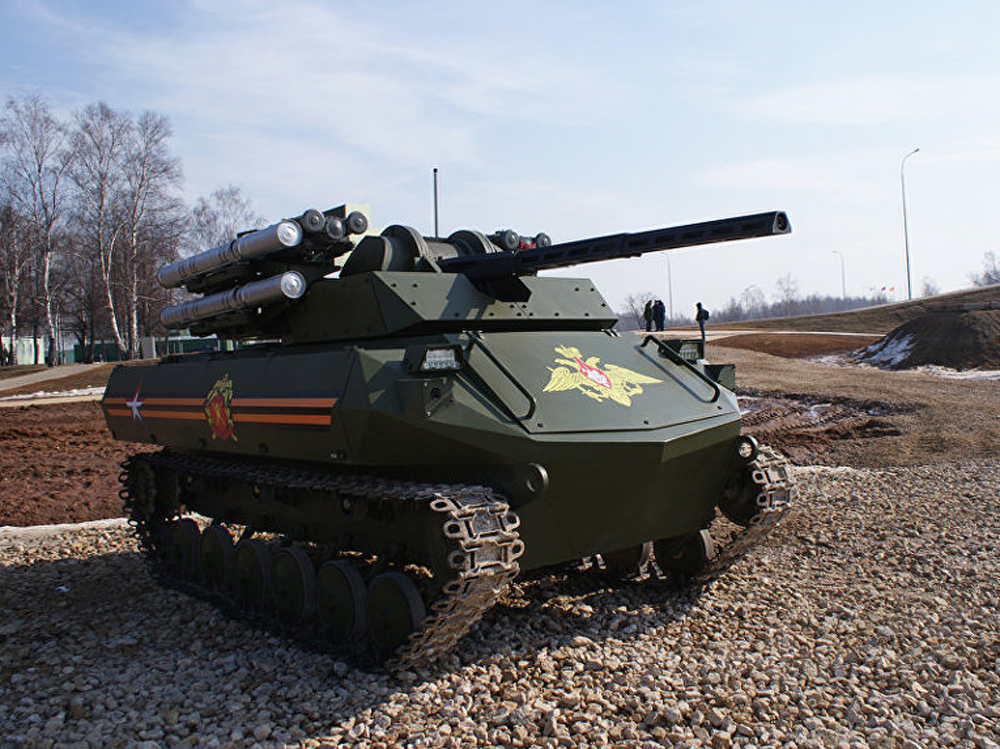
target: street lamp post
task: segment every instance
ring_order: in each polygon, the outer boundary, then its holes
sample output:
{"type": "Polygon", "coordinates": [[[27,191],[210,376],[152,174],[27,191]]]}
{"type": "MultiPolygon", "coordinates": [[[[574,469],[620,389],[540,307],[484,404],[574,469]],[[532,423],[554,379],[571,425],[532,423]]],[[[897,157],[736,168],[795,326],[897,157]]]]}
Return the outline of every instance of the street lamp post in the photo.
{"type": "Polygon", "coordinates": [[[908,240],[908,228],[905,189],[905,178],[904,169],[906,160],[920,150],[919,146],[902,157],[900,171],[902,201],[905,255],[906,259],[906,270],[908,299],[912,300],[912,294],[910,268],[910,260],[908,240]]]}
{"type": "Polygon", "coordinates": [[[434,233],[435,239],[439,238],[438,211],[438,167],[433,167],[433,202],[434,224],[434,233]]]}
{"type": "Polygon", "coordinates": [[[665,254],[667,262],[668,290],[668,303],[669,315],[672,320],[673,317],[672,292],[672,274],[669,254],[665,254]]]}
{"type": "Polygon", "coordinates": [[[833,249],[832,253],[840,257],[840,261],[841,269],[842,291],[842,299],[846,300],[846,286],[845,263],[843,254],[839,251],[833,249]]]}

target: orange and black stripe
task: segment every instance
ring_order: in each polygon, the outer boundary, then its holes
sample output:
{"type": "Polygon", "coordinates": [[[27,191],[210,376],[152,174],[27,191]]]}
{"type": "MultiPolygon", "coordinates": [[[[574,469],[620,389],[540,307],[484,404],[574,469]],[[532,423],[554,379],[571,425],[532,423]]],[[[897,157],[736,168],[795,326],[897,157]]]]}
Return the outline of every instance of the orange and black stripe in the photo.
{"type": "MultiPolygon", "coordinates": [[[[332,396],[316,397],[285,396],[281,397],[235,397],[230,403],[230,410],[234,424],[282,426],[312,429],[328,429],[331,423],[331,409],[338,399],[332,396]]],[[[204,398],[140,396],[141,404],[139,413],[143,421],[169,420],[209,422],[204,411],[205,403],[204,398]]],[[[132,410],[127,404],[133,399],[129,397],[106,397],[102,406],[109,416],[132,418],[132,410]]]]}

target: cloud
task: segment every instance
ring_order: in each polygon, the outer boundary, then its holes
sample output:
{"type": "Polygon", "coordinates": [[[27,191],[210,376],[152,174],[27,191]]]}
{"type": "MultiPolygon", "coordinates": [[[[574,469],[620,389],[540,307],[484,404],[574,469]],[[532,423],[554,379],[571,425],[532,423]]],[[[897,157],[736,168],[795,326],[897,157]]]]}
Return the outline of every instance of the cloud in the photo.
{"type": "Polygon", "coordinates": [[[946,145],[941,151],[935,151],[934,144],[921,150],[920,155],[927,164],[932,166],[940,164],[947,165],[967,164],[976,165],[991,162],[1000,161],[1000,136],[988,136],[982,137],[967,138],[951,145],[946,145]]]}
{"type": "Polygon", "coordinates": [[[883,184],[869,178],[876,160],[867,151],[804,156],[793,159],[765,159],[716,165],[697,172],[693,177],[694,184],[705,187],[744,191],[786,193],[797,197],[811,195],[811,202],[826,195],[855,204],[880,200],[883,184]]]}
{"type": "MultiPolygon", "coordinates": [[[[983,111],[984,93],[997,90],[1000,80],[995,76],[965,76],[917,79],[885,77],[868,78],[779,89],[745,101],[738,107],[745,113],[756,118],[792,124],[852,125],[872,125],[906,121],[916,118],[953,118],[983,111]]],[[[997,105],[992,104],[993,115],[999,112],[997,105]]]]}
{"type": "Polygon", "coordinates": [[[481,35],[444,37],[430,40],[403,26],[381,25],[353,12],[302,1],[282,4],[205,2],[198,0],[179,11],[182,29],[139,32],[109,18],[52,12],[44,3],[33,7],[34,21],[69,39],[143,93],[143,99],[180,121],[187,117],[197,121],[205,134],[258,132],[273,135],[273,148],[282,148],[298,140],[325,140],[393,164],[426,165],[429,154],[446,154],[453,163],[473,164],[483,158],[482,130],[499,122],[565,121],[585,114],[591,100],[587,95],[600,80],[551,54],[540,64],[537,45],[518,54],[495,54],[483,48],[481,35]]]}

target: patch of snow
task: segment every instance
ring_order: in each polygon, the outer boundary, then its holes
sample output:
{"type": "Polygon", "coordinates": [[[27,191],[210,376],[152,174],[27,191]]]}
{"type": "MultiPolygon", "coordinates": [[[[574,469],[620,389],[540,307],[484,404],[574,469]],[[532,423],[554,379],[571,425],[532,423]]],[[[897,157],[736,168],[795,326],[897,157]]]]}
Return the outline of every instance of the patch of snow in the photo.
{"type": "Polygon", "coordinates": [[[935,365],[926,365],[915,368],[913,371],[954,379],[977,380],[1000,380],[1000,370],[981,370],[977,369],[967,370],[957,370],[946,367],[935,365]]]}
{"type": "MultiPolygon", "coordinates": [[[[807,357],[808,361],[828,366],[833,366],[844,367],[855,366],[860,355],[859,351],[848,353],[843,353],[829,354],[807,357]]],[[[865,351],[862,348],[861,352],[865,351]]]]}
{"type": "Polygon", "coordinates": [[[0,400],[28,400],[41,398],[60,397],[88,396],[93,395],[102,395],[105,389],[103,386],[97,387],[83,388],[64,391],[39,391],[29,394],[13,395],[0,397],[0,400]]]}
{"type": "MultiPolygon", "coordinates": [[[[953,379],[968,380],[1000,380],[1000,370],[982,370],[978,369],[966,370],[956,370],[951,368],[935,365],[924,365],[900,371],[907,372],[913,372],[953,379]]],[[[842,367],[879,368],[873,365],[871,359],[863,360],[840,354],[811,358],[810,361],[827,366],[842,367]]]]}
{"type": "Polygon", "coordinates": [[[87,529],[102,529],[124,527],[128,526],[128,521],[125,517],[75,523],[18,527],[20,526],[0,526],[0,542],[11,540],[16,541],[42,537],[53,536],[66,532],[87,529]]]}
{"type": "Polygon", "coordinates": [[[822,417],[824,412],[832,407],[832,403],[821,403],[809,406],[807,413],[810,418],[818,422],[822,417]]]}
{"type": "Polygon", "coordinates": [[[761,407],[759,403],[762,399],[756,396],[740,395],[737,400],[740,410],[741,417],[757,411],[761,407]]]}
{"type": "Polygon", "coordinates": [[[907,357],[914,344],[913,335],[903,335],[882,340],[864,349],[861,358],[865,363],[876,366],[893,366],[898,364],[907,357]]]}

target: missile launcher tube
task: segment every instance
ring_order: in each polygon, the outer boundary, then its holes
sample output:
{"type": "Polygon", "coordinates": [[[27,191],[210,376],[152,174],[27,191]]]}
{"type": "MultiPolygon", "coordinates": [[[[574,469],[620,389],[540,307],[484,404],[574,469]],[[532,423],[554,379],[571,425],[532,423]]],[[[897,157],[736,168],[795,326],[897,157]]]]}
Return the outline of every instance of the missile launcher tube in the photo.
{"type": "Polygon", "coordinates": [[[178,287],[192,279],[233,262],[263,257],[280,250],[296,246],[302,241],[303,233],[298,223],[291,220],[284,220],[265,228],[242,236],[229,242],[206,251],[164,266],[158,271],[157,278],[162,287],[169,288],[178,287]]]}
{"type": "Polygon", "coordinates": [[[247,284],[199,299],[165,308],[160,317],[162,324],[168,328],[183,328],[195,322],[229,312],[272,304],[283,299],[299,299],[305,292],[307,284],[303,276],[296,271],[289,271],[280,275],[247,284]]]}

